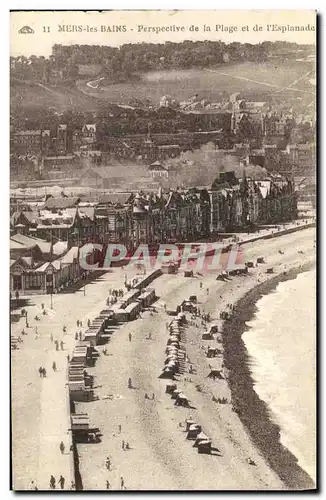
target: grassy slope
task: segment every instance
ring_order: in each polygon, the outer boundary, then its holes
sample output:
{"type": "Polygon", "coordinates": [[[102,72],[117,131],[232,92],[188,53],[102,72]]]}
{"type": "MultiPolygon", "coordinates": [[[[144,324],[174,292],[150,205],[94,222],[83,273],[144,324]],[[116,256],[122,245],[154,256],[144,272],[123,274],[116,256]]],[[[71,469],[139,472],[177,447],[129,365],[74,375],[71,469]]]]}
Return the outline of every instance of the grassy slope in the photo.
{"type": "MultiPolygon", "coordinates": [[[[145,100],[147,98],[151,99],[154,104],[158,103],[161,96],[168,93],[180,100],[184,100],[197,92],[203,97],[213,100],[220,100],[220,95],[224,90],[229,94],[236,92],[242,92],[252,94],[255,99],[265,99],[267,94],[273,93],[278,88],[269,87],[262,84],[267,83],[281,87],[289,85],[313,68],[313,63],[304,63],[293,60],[274,60],[266,63],[245,63],[221,66],[215,69],[216,72],[193,69],[195,70],[155,72],[144,75],[143,81],[119,84],[102,85],[100,89],[92,89],[86,86],[86,82],[79,82],[78,88],[51,87],[47,86],[49,90],[36,84],[11,82],[11,106],[19,105],[25,107],[32,105],[55,107],[59,112],[69,108],[80,110],[95,111],[101,107],[101,101],[127,104],[133,99],[145,100]],[[255,83],[251,81],[235,78],[240,76],[260,83],[255,83]],[[227,73],[227,76],[219,73],[227,73]]],[[[295,97],[302,97],[303,101],[312,101],[313,95],[287,91],[283,93],[295,97]]],[[[302,79],[295,87],[312,91],[314,90],[313,86],[307,86],[306,79],[302,79]]],[[[281,97],[280,93],[275,95],[281,97]]]]}
{"type": "MultiPolygon", "coordinates": [[[[224,91],[230,94],[236,92],[254,93],[263,96],[274,91],[274,87],[267,87],[264,83],[273,84],[281,88],[288,85],[302,76],[313,67],[311,63],[304,63],[293,60],[278,60],[273,62],[261,63],[246,63],[220,66],[213,71],[207,71],[196,69],[191,70],[151,72],[145,75],[142,81],[129,83],[107,85],[103,82],[100,89],[93,90],[82,85],[79,87],[92,95],[107,99],[112,102],[122,102],[127,103],[133,99],[143,100],[148,98],[157,103],[162,95],[169,94],[180,100],[184,100],[197,93],[206,98],[213,100],[220,100],[220,94],[224,91]],[[234,77],[242,77],[262,83],[256,83],[234,77]],[[219,73],[227,73],[227,76],[219,73]]],[[[303,79],[297,86],[301,88],[305,88],[303,79]]],[[[310,86],[308,90],[314,90],[310,86]]],[[[291,92],[292,95],[297,93],[291,92]]]]}

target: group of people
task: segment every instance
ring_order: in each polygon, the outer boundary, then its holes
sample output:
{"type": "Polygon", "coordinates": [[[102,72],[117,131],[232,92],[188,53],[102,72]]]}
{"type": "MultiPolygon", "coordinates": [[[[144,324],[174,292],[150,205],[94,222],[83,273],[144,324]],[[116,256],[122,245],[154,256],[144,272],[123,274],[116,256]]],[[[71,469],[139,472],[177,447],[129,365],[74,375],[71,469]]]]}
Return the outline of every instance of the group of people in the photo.
{"type": "Polygon", "coordinates": [[[123,439],[122,444],[122,449],[125,450],[129,450],[131,449],[129,443],[130,442],[125,442],[123,439]]]}
{"type": "Polygon", "coordinates": [[[40,368],[39,366],[39,373],[41,378],[46,378],[46,370],[45,368],[41,366],[40,368]]]}
{"type": "MultiPolygon", "coordinates": [[[[107,470],[111,471],[111,460],[109,456],[107,456],[105,464],[107,470]]],[[[126,489],[124,480],[123,476],[120,476],[120,489],[122,490],[126,489]]],[[[127,441],[126,445],[124,441],[122,441],[122,449],[126,450],[130,449],[129,443],[127,441]]],[[[110,480],[106,480],[106,489],[111,489],[111,485],[109,481],[110,480]]],[[[120,428],[122,427],[120,426],[119,426],[120,428]]]]}
{"type": "Polygon", "coordinates": [[[82,341],[82,331],[77,332],[76,330],[75,335],[75,340],[79,341],[78,340],[82,341]]]}
{"type": "MultiPolygon", "coordinates": [[[[56,490],[56,484],[59,484],[61,489],[63,490],[65,485],[65,479],[61,474],[57,483],[56,481],[55,476],[51,475],[50,480],[50,489],[54,490],[55,488],[56,490]]],[[[72,490],[76,490],[74,482],[72,480],[70,489],[72,490]]]]}
{"type": "Polygon", "coordinates": [[[123,289],[109,289],[109,295],[112,295],[114,297],[123,297],[124,293],[123,289]]]}
{"type": "MultiPolygon", "coordinates": [[[[121,475],[120,480],[120,488],[121,490],[125,490],[126,489],[124,481],[124,479],[121,475]]],[[[111,485],[109,481],[110,480],[106,480],[106,489],[109,490],[111,489],[111,485]]]]}

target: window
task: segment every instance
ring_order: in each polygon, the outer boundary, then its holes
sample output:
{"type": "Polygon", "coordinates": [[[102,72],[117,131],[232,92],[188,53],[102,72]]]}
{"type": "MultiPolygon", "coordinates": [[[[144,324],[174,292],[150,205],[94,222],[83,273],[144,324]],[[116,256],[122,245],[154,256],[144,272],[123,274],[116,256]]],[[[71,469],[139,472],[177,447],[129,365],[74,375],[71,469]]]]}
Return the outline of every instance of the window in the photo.
{"type": "Polygon", "coordinates": [[[26,277],[26,284],[27,288],[33,289],[37,289],[41,287],[40,278],[38,275],[34,274],[27,274],[26,277]]]}

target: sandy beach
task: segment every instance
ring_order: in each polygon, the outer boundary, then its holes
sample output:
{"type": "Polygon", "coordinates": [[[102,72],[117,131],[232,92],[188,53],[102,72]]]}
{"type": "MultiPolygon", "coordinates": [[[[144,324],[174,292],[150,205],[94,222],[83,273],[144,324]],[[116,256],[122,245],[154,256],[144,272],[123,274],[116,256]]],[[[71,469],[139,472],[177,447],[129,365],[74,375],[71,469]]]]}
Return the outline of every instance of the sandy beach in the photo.
{"type": "Polygon", "coordinates": [[[162,275],[153,284],[159,299],[155,304],[158,313],[143,312],[142,318],[124,325],[115,332],[107,346],[108,356],[101,356],[94,368],[89,370],[95,377],[96,393],[99,399],[90,403],[77,404],[77,411],[88,412],[92,424],[100,428],[103,435],[101,443],[78,445],[83,490],[104,490],[109,480],[111,490],[119,489],[122,476],[127,490],[257,490],[308,489],[313,487],[312,481],[296,464],[295,457],[278,444],[276,428],[269,441],[265,440],[269,425],[268,416],[263,414],[261,401],[254,407],[262,413],[258,420],[256,410],[242,414],[238,401],[247,402],[252,399],[252,387],[241,350],[241,331],[244,317],[239,316],[241,310],[250,312],[256,300],[279,280],[292,277],[294,268],[298,273],[314,263],[315,257],[314,243],[315,229],[311,228],[266,241],[262,240],[244,246],[245,260],[252,260],[263,255],[267,263],[251,269],[248,276],[233,277],[229,282],[216,281],[216,273],[194,278],[185,278],[179,275],[162,275]],[[164,304],[175,306],[193,294],[197,295],[201,312],[211,313],[213,323],[218,320],[220,311],[224,310],[227,303],[236,304],[234,322],[228,324],[219,347],[223,352],[225,380],[213,381],[207,378],[209,371],[209,362],[202,347],[208,343],[201,339],[203,328],[199,323],[187,326],[184,332],[184,346],[196,373],[178,377],[178,387],[188,396],[193,409],[175,408],[169,396],[165,392],[166,381],[158,378],[164,363],[167,337],[166,322],[170,319],[164,311],[164,304]],[[191,441],[186,440],[184,430],[180,425],[189,415],[201,424],[204,431],[220,451],[218,455],[198,455],[191,441]],[[228,403],[223,405],[213,401],[211,396],[227,398],[228,403]],[[112,470],[108,471],[105,466],[106,456],[111,458],[112,470]],[[122,441],[130,443],[130,451],[123,450],[122,441]],[[134,389],[127,389],[128,377],[132,379],[134,389]],[[238,382],[241,373],[245,385],[240,388],[238,382]],[[273,267],[274,274],[266,274],[267,267],[273,267]],[[153,400],[145,399],[145,393],[155,396],[153,400]],[[255,462],[255,466],[248,464],[249,457],[255,462]]]}

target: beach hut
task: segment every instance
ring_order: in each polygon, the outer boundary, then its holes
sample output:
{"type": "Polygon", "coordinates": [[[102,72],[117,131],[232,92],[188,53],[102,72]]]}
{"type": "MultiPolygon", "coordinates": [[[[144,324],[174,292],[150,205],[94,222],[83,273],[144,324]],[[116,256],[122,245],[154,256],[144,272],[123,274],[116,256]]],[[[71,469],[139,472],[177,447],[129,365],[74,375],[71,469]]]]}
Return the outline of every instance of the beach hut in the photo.
{"type": "Polygon", "coordinates": [[[172,384],[170,383],[166,385],[166,391],[164,391],[168,394],[172,394],[173,391],[177,389],[177,385],[176,384],[172,384]]]}
{"type": "Polygon", "coordinates": [[[186,317],[184,313],[179,312],[177,316],[176,321],[181,325],[185,324],[187,321],[186,322],[186,317]]]}
{"type": "Polygon", "coordinates": [[[125,308],[123,309],[119,307],[114,310],[115,318],[117,322],[127,322],[129,318],[129,315],[125,308]]]}
{"type": "Polygon", "coordinates": [[[130,291],[124,294],[124,295],[120,302],[121,302],[121,308],[124,309],[126,308],[139,297],[141,293],[140,290],[136,289],[134,289],[130,291]]]}
{"type": "Polygon", "coordinates": [[[174,346],[179,347],[179,340],[177,336],[173,335],[174,336],[170,336],[167,341],[167,345],[176,345],[174,346]]]}
{"type": "Polygon", "coordinates": [[[87,347],[83,347],[83,346],[78,347],[76,346],[73,352],[72,356],[72,360],[75,362],[84,363],[82,364],[86,365],[87,351],[87,347]]]}
{"type": "Polygon", "coordinates": [[[186,439],[193,440],[195,440],[200,433],[202,429],[200,425],[194,423],[189,426],[187,434],[186,439]]]}
{"type": "Polygon", "coordinates": [[[125,310],[128,315],[128,321],[132,321],[133,320],[137,317],[141,310],[141,303],[137,301],[133,302],[131,302],[126,308],[125,310]]]}
{"type": "Polygon", "coordinates": [[[181,392],[182,393],[177,394],[176,399],[174,405],[177,406],[189,407],[189,401],[185,394],[181,392]]]}
{"type": "Polygon", "coordinates": [[[210,347],[209,346],[206,353],[206,357],[208,358],[212,358],[217,356],[219,352],[220,351],[216,348],[210,347]]]}
{"type": "Polygon", "coordinates": [[[188,431],[191,425],[196,424],[196,423],[193,419],[192,417],[188,417],[185,421],[186,425],[186,431],[188,431]]]}
{"type": "Polygon", "coordinates": [[[149,288],[145,290],[139,295],[138,299],[141,303],[142,308],[144,308],[148,307],[155,301],[156,297],[155,293],[155,289],[151,288],[149,288]]]}
{"type": "Polygon", "coordinates": [[[172,399],[176,399],[178,394],[181,393],[181,390],[176,389],[171,392],[171,397],[172,399]]]}
{"type": "Polygon", "coordinates": [[[208,440],[203,440],[199,442],[197,446],[198,452],[198,454],[211,454],[212,442],[210,439],[206,439],[208,440]]]}
{"type": "Polygon", "coordinates": [[[202,441],[209,441],[210,439],[204,432],[200,432],[197,436],[195,440],[194,447],[198,447],[199,443],[202,441]]]}
{"type": "Polygon", "coordinates": [[[182,306],[182,311],[191,312],[189,313],[193,313],[198,310],[197,309],[191,301],[183,301],[182,306]]]}
{"type": "Polygon", "coordinates": [[[165,366],[162,372],[159,376],[158,378],[166,379],[175,380],[174,375],[175,372],[169,366],[165,366]]]}

